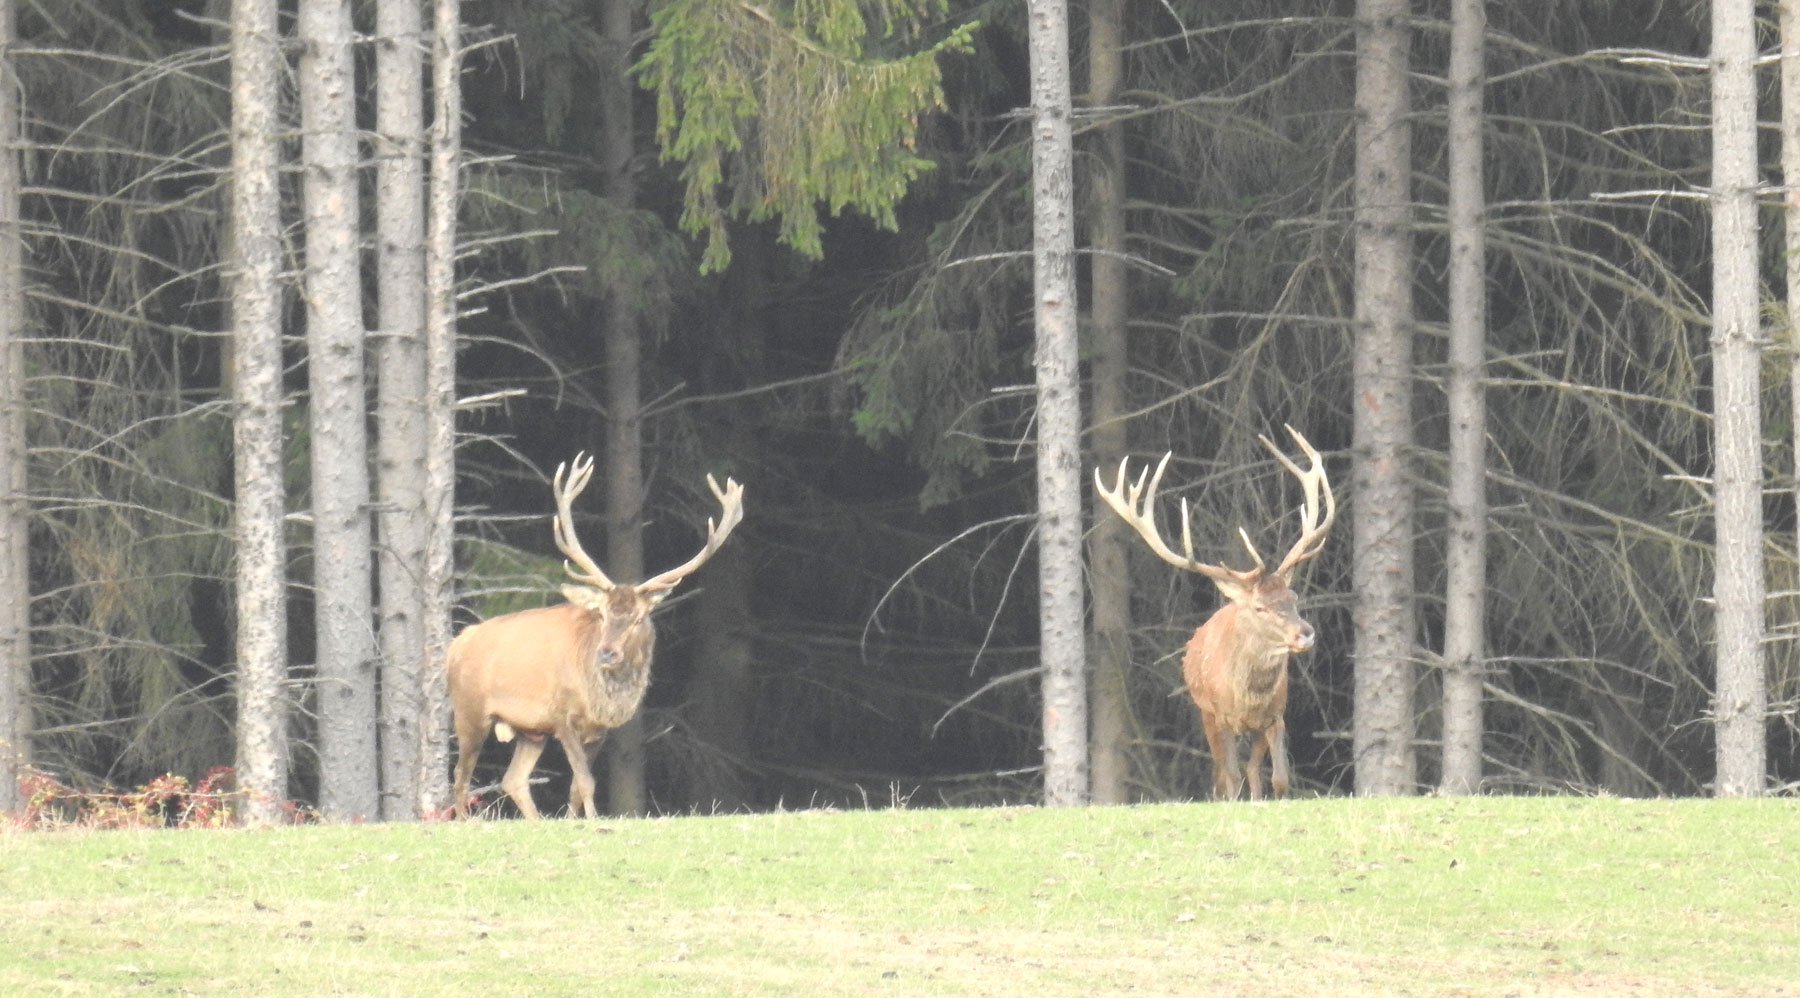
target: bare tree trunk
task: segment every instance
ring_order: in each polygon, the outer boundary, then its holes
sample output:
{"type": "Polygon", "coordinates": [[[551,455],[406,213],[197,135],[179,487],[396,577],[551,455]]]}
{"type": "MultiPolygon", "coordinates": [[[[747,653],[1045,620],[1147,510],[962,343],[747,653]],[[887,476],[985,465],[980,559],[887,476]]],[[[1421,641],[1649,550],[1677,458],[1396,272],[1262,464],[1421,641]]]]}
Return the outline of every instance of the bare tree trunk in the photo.
{"type": "Polygon", "coordinates": [[[746,546],[740,542],[721,549],[710,561],[696,611],[695,680],[691,712],[694,729],[726,763],[704,769],[694,800],[701,808],[729,812],[746,808],[750,802],[740,767],[752,752],[752,709],[755,699],[753,669],[755,658],[750,596],[754,583],[746,546]]]}
{"type": "Polygon", "coordinates": [[[1357,117],[1355,188],[1355,310],[1357,340],[1354,367],[1355,504],[1353,517],[1356,655],[1353,736],[1356,792],[1365,795],[1406,794],[1414,789],[1415,769],[1412,745],[1414,714],[1413,497],[1407,458],[1412,445],[1412,278],[1410,180],[1411,149],[1407,88],[1410,47],[1407,0],[1358,0],[1356,17],[1357,117]]]}
{"type": "Polygon", "coordinates": [[[313,539],[321,812],[328,820],[345,821],[376,817],[379,813],[376,726],[375,643],[372,625],[370,497],[359,260],[358,151],[354,112],[353,35],[350,0],[309,0],[299,5],[296,23],[301,42],[299,65],[306,251],[305,283],[310,401],[313,539]]]}
{"type": "Polygon", "coordinates": [[[423,571],[426,564],[426,381],[424,335],[424,134],[422,79],[422,13],[418,0],[380,0],[376,12],[376,185],[378,320],[380,330],[375,346],[377,374],[378,549],[382,818],[399,821],[417,815],[422,698],[421,669],[425,664],[423,571]]]}
{"type": "Polygon", "coordinates": [[[1088,801],[1088,745],[1081,549],[1079,348],[1075,280],[1070,67],[1066,0],[1031,0],[1028,9],[1033,125],[1033,224],[1037,391],[1037,447],[1040,654],[1042,665],[1045,804],[1052,806],[1080,805],[1088,801]]]}
{"type": "Polygon", "coordinates": [[[422,591],[424,662],[421,678],[419,813],[429,815],[441,812],[449,802],[449,710],[445,664],[452,628],[454,553],[456,350],[455,248],[461,189],[461,58],[460,0],[432,0],[431,51],[432,122],[430,127],[425,260],[425,297],[426,437],[424,507],[427,530],[422,591]]]}
{"type": "MultiPolygon", "coordinates": [[[[641,366],[641,342],[635,297],[628,289],[612,288],[606,293],[603,349],[607,411],[605,459],[608,477],[604,499],[609,570],[615,579],[638,580],[644,579],[641,366]]],[[[635,133],[632,103],[635,86],[629,74],[635,0],[609,0],[602,9],[601,26],[608,66],[601,94],[605,185],[607,198],[624,212],[635,207],[635,133]]],[[[638,716],[608,733],[605,748],[608,755],[608,808],[616,814],[642,814],[648,810],[643,721],[638,716]]]]}
{"type": "Polygon", "coordinates": [[[18,146],[21,140],[20,90],[12,53],[16,32],[14,0],[0,0],[0,608],[0,708],[0,813],[12,813],[20,807],[19,776],[29,759],[31,664],[27,473],[24,282],[18,146]]]}
{"type": "Polygon", "coordinates": [[[276,0],[237,0],[231,6],[231,217],[234,223],[228,272],[231,291],[231,314],[237,614],[237,779],[245,799],[243,820],[257,824],[280,822],[288,796],[289,754],[286,729],[287,628],[284,455],[283,451],[282,264],[279,176],[279,85],[283,70],[276,0]]]}
{"type": "MultiPolygon", "coordinates": [[[[1090,366],[1092,382],[1093,462],[1102,469],[1114,468],[1127,455],[1128,275],[1123,257],[1126,250],[1125,127],[1116,119],[1100,125],[1092,178],[1090,366]]],[[[1129,800],[1132,722],[1129,688],[1131,616],[1128,527],[1096,502],[1090,544],[1091,573],[1093,589],[1092,657],[1095,664],[1091,695],[1092,727],[1090,760],[1092,800],[1097,803],[1124,803],[1129,800]]],[[[1090,103],[1102,116],[1117,99],[1122,78],[1123,0],[1092,0],[1089,6],[1090,103]]]]}
{"type": "Polygon", "coordinates": [[[1755,191],[1759,181],[1756,147],[1755,12],[1752,0],[1714,0],[1712,7],[1712,289],[1713,426],[1715,515],[1716,687],[1713,706],[1716,736],[1716,796],[1756,796],[1765,791],[1767,690],[1763,650],[1765,578],[1762,548],[1759,288],[1755,191]]]}
{"type": "Polygon", "coordinates": [[[1443,691],[1443,742],[1440,793],[1471,794],[1481,787],[1483,745],[1483,689],[1485,670],[1486,538],[1485,457],[1486,417],[1484,387],[1486,312],[1484,205],[1482,158],[1485,12],[1482,0],[1457,0],[1452,10],[1448,119],[1450,263],[1448,408],[1450,426],[1443,691]]]}

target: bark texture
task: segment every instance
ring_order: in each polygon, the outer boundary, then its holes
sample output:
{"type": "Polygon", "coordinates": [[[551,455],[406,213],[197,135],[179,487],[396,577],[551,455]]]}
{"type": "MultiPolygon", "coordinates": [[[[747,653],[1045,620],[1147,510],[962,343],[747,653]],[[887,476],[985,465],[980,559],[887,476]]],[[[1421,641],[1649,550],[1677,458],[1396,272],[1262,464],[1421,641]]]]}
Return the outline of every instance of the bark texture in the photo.
{"type": "Polygon", "coordinates": [[[1759,286],[1755,191],[1759,181],[1756,153],[1755,11],[1749,0],[1715,0],[1712,6],[1712,288],[1713,419],[1715,519],[1716,686],[1713,704],[1716,742],[1715,794],[1719,796],[1759,796],[1765,790],[1767,693],[1763,647],[1765,582],[1762,546],[1759,286]]]}
{"type": "MultiPolygon", "coordinates": [[[[1123,256],[1126,250],[1125,132],[1121,120],[1108,120],[1099,127],[1091,177],[1091,321],[1089,341],[1093,463],[1103,470],[1116,467],[1127,454],[1128,274],[1123,256]]],[[[1092,712],[1091,793],[1094,803],[1126,803],[1130,797],[1132,723],[1129,692],[1131,614],[1128,527],[1095,499],[1090,544],[1090,560],[1093,591],[1091,708],[1092,712]]],[[[1094,0],[1089,7],[1090,102],[1102,116],[1117,100],[1122,80],[1123,0],[1094,0]]]]}
{"type": "Polygon", "coordinates": [[[1439,789],[1444,794],[1470,794],[1480,788],[1482,769],[1486,580],[1486,420],[1484,380],[1486,309],[1483,169],[1483,39],[1486,23],[1482,0],[1458,0],[1452,12],[1449,94],[1449,227],[1450,231],[1448,412],[1450,429],[1444,649],[1442,759],[1439,789]]]}
{"type": "Polygon", "coordinates": [[[16,18],[13,0],[0,0],[0,605],[6,608],[0,615],[0,813],[13,813],[20,805],[18,778],[29,758],[31,645],[29,611],[31,595],[28,546],[27,454],[24,341],[25,333],[19,155],[16,150],[21,137],[18,79],[12,65],[16,18]]]}
{"type": "Polygon", "coordinates": [[[328,821],[372,819],[379,814],[376,726],[376,652],[372,615],[370,492],[359,255],[358,149],[354,115],[353,31],[349,0],[309,0],[299,6],[296,22],[301,42],[299,64],[305,227],[305,278],[311,446],[313,544],[320,811],[328,821]]]}
{"type": "Polygon", "coordinates": [[[379,593],[381,816],[388,821],[418,816],[423,695],[421,670],[425,665],[425,575],[427,538],[425,308],[423,57],[422,12],[418,0],[379,0],[376,16],[376,132],[374,138],[376,186],[378,333],[374,343],[377,375],[377,556],[379,593]]]}
{"type": "Polygon", "coordinates": [[[234,223],[230,262],[234,463],[237,698],[236,765],[239,789],[246,795],[242,818],[251,824],[281,821],[288,794],[289,754],[287,732],[288,603],[286,598],[285,481],[282,416],[283,384],[279,156],[279,81],[283,71],[276,0],[239,0],[231,6],[232,119],[231,212],[234,223]]]}
{"type": "Polygon", "coordinates": [[[1065,0],[1032,0],[1028,9],[1033,121],[1033,221],[1037,396],[1037,462],[1040,652],[1042,668],[1045,803],[1052,806],[1078,805],[1088,801],[1088,736],[1081,552],[1079,352],[1074,257],[1073,164],[1067,6],[1065,0]]]}
{"type": "Polygon", "coordinates": [[[1358,0],[1356,21],[1357,111],[1354,199],[1355,305],[1353,558],[1355,653],[1353,744],[1356,793],[1367,795],[1406,794],[1414,790],[1414,620],[1413,494],[1408,465],[1412,439],[1412,347],[1413,327],[1410,175],[1411,149],[1407,86],[1410,43],[1406,0],[1358,0]]]}

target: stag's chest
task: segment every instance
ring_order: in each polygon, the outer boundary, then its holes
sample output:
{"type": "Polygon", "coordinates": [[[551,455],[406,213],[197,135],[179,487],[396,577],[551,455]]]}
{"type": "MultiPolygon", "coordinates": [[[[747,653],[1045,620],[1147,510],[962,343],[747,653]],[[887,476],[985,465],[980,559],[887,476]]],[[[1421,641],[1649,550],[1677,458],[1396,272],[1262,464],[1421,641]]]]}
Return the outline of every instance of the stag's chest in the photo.
{"type": "Polygon", "coordinates": [[[1191,696],[1202,709],[1212,714],[1233,734],[1265,730],[1280,720],[1285,710],[1288,654],[1284,651],[1272,654],[1248,654],[1220,643],[1204,641],[1198,636],[1187,648],[1183,664],[1184,678],[1191,696]]]}
{"type": "Polygon", "coordinates": [[[584,700],[579,709],[585,727],[596,734],[601,730],[615,728],[630,720],[638,711],[648,686],[649,676],[648,661],[640,664],[605,668],[595,664],[588,669],[584,700]]]}

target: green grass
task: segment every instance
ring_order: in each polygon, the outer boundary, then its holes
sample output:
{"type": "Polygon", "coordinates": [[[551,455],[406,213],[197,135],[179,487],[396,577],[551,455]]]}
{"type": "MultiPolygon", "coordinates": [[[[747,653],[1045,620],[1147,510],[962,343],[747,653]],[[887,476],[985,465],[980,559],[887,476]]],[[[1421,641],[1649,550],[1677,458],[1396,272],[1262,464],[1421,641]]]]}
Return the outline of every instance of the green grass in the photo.
{"type": "Polygon", "coordinates": [[[232,830],[0,832],[0,995],[1004,995],[1657,995],[1800,994],[1800,805],[1790,799],[1753,801],[1480,798],[1384,800],[1322,799],[1259,805],[1190,804],[1052,811],[1027,809],[818,812],[644,820],[515,822],[232,830]]]}

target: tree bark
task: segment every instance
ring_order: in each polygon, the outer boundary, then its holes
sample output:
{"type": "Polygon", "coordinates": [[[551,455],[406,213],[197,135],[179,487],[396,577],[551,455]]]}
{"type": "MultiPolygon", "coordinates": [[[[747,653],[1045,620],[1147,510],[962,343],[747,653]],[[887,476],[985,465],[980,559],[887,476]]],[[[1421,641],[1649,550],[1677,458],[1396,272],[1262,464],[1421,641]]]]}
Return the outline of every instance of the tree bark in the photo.
{"type": "Polygon", "coordinates": [[[283,445],[282,264],[279,170],[279,86],[283,71],[276,0],[237,0],[231,7],[231,217],[234,223],[228,272],[231,291],[231,314],[237,616],[236,638],[237,684],[236,769],[245,822],[264,825],[282,820],[288,796],[289,754],[286,729],[287,629],[284,450],[283,445]]]}
{"type": "Polygon", "coordinates": [[[358,145],[354,116],[353,30],[349,0],[310,0],[299,5],[296,23],[301,41],[299,68],[305,220],[305,288],[310,399],[313,542],[321,814],[333,821],[369,820],[379,814],[376,726],[375,646],[372,623],[370,497],[359,255],[358,145]]]}
{"type": "MultiPolygon", "coordinates": [[[[1099,126],[1091,176],[1091,321],[1089,333],[1093,463],[1104,470],[1114,468],[1127,455],[1128,275],[1123,255],[1126,251],[1124,124],[1115,118],[1099,126]]],[[[1093,611],[1091,656],[1095,666],[1092,685],[1091,793],[1094,803],[1126,803],[1130,795],[1132,720],[1129,690],[1131,616],[1128,530],[1124,522],[1095,500],[1090,545],[1093,611]]],[[[1090,105],[1103,117],[1117,98],[1122,79],[1123,0],[1092,0],[1089,6],[1090,105]]]]}
{"type": "Polygon", "coordinates": [[[1415,769],[1412,745],[1414,713],[1413,496],[1407,461],[1412,444],[1411,390],[1413,326],[1410,179],[1411,149],[1407,86],[1410,47],[1407,0],[1358,0],[1356,20],[1357,112],[1354,221],[1356,346],[1354,368],[1355,503],[1353,520],[1356,654],[1353,735],[1356,792],[1365,795],[1406,794],[1414,789],[1415,769]]]}
{"type": "MultiPolygon", "coordinates": [[[[616,580],[640,581],[644,578],[641,365],[641,342],[635,295],[625,288],[607,289],[603,349],[607,413],[605,458],[607,471],[605,517],[609,571],[616,580]]],[[[605,189],[607,198],[623,212],[635,208],[635,129],[632,104],[635,87],[629,73],[635,0],[607,0],[601,12],[601,29],[607,63],[601,95],[605,189]]],[[[607,734],[608,809],[617,814],[643,814],[649,809],[645,772],[645,735],[641,717],[637,716],[607,734]]]]}
{"type": "Polygon", "coordinates": [[[708,563],[706,582],[699,595],[695,616],[695,680],[691,711],[693,727],[724,763],[704,769],[692,801],[704,811],[731,812],[745,809],[752,802],[741,772],[753,749],[752,709],[755,702],[753,667],[755,659],[754,632],[750,595],[755,582],[745,544],[740,541],[723,547],[708,563]]]}
{"type": "Polygon", "coordinates": [[[422,598],[424,653],[421,687],[419,810],[424,815],[440,814],[449,803],[450,720],[445,663],[452,632],[451,616],[454,602],[455,433],[457,322],[455,257],[457,224],[461,195],[461,45],[460,0],[431,0],[431,124],[429,128],[425,270],[426,441],[424,506],[427,529],[422,598]]]}
{"type": "Polygon", "coordinates": [[[425,665],[425,496],[425,142],[423,102],[423,16],[417,0],[381,0],[373,14],[376,33],[374,151],[374,217],[376,221],[376,294],[380,295],[379,332],[373,345],[376,374],[376,476],[380,505],[376,514],[376,579],[380,588],[380,646],[382,650],[382,819],[396,821],[418,815],[419,733],[423,696],[420,671],[425,665]]]}
{"type": "Polygon", "coordinates": [[[25,382],[23,264],[19,146],[22,136],[18,78],[12,61],[17,19],[13,0],[0,0],[0,608],[0,708],[0,814],[15,812],[20,807],[19,776],[30,757],[31,699],[30,579],[28,541],[29,520],[25,382]]]}
{"type": "Polygon", "coordinates": [[[1028,8],[1033,134],[1033,211],[1038,521],[1040,653],[1042,669],[1045,804],[1056,807],[1082,804],[1088,800],[1088,745],[1081,550],[1079,351],[1074,260],[1071,105],[1067,5],[1065,0],[1031,0],[1028,8]]]}
{"type": "Polygon", "coordinates": [[[1755,191],[1759,181],[1756,147],[1755,12],[1751,0],[1714,0],[1712,11],[1711,89],[1713,164],[1710,195],[1712,206],[1712,332],[1715,525],[1716,685],[1713,707],[1716,739],[1716,796],[1760,796],[1765,790],[1767,693],[1763,650],[1765,580],[1762,548],[1759,285],[1755,191]]]}
{"type": "Polygon", "coordinates": [[[1485,411],[1484,371],[1486,327],[1484,204],[1482,159],[1485,13],[1483,0],[1458,0],[1452,10],[1448,122],[1448,219],[1450,239],[1448,412],[1450,429],[1444,649],[1442,760],[1439,790],[1445,794],[1467,794],[1479,790],[1482,776],[1486,582],[1485,411]]]}
{"type": "Polygon", "coordinates": [[[421,670],[425,665],[424,569],[426,564],[426,422],[424,206],[423,29],[420,0],[380,0],[376,9],[376,186],[378,330],[375,347],[377,379],[378,581],[379,588],[381,816],[388,821],[418,816],[422,704],[421,670]]]}

